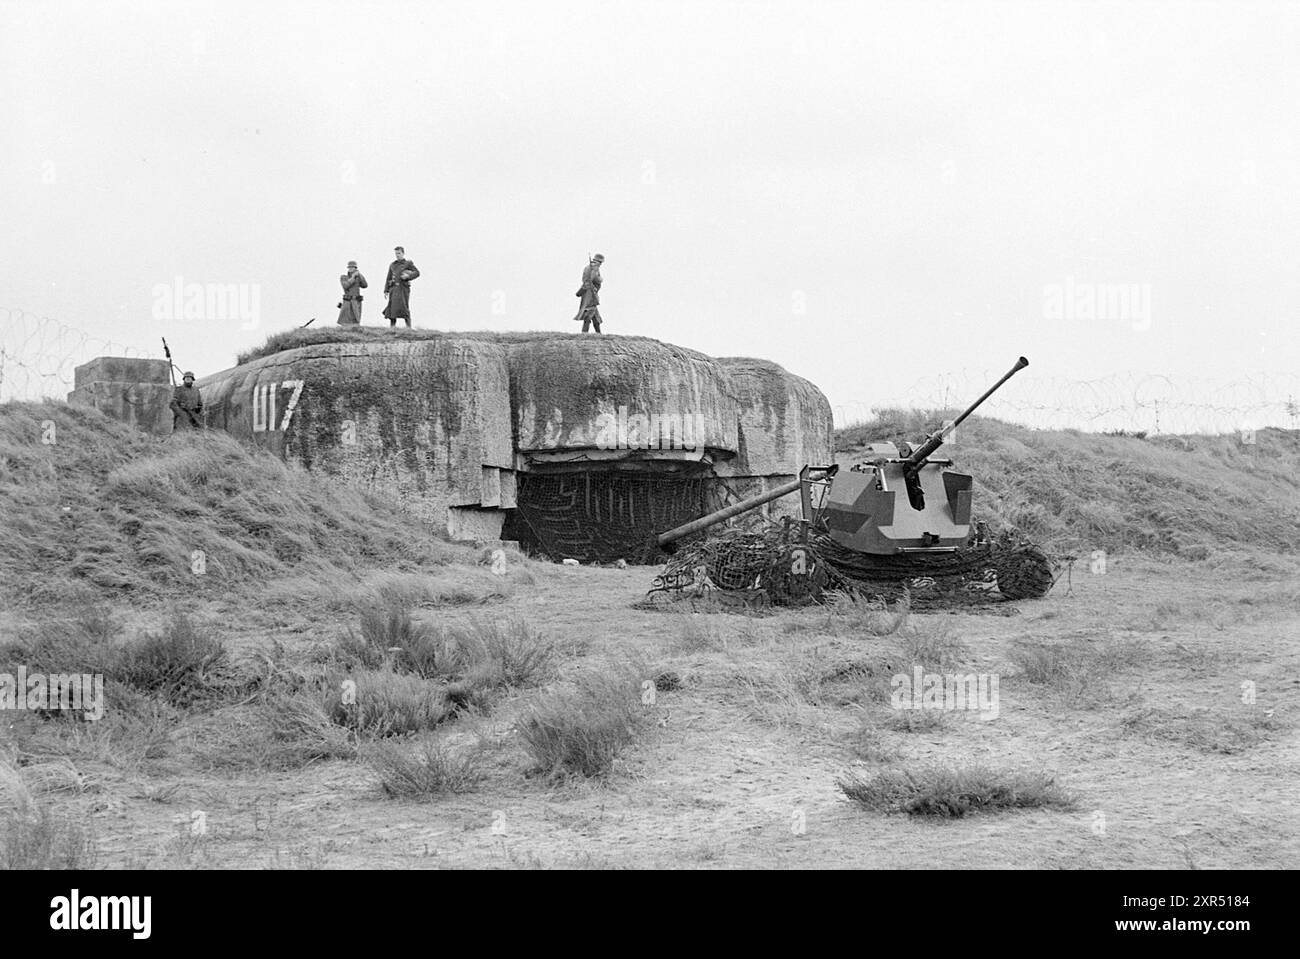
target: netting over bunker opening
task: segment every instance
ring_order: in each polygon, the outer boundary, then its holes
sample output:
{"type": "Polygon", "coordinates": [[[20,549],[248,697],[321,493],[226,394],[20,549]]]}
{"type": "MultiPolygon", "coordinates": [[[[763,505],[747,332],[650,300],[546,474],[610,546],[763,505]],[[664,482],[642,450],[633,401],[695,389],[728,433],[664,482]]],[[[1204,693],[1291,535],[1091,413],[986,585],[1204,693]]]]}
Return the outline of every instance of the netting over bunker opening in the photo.
{"type": "Polygon", "coordinates": [[[519,477],[517,520],[511,530],[524,544],[555,559],[574,558],[584,562],[612,562],[622,559],[632,563],[658,561],[658,551],[646,555],[652,536],[697,518],[715,508],[722,494],[721,481],[712,476],[685,478],[616,470],[583,470],[550,474],[524,474],[519,477]]]}

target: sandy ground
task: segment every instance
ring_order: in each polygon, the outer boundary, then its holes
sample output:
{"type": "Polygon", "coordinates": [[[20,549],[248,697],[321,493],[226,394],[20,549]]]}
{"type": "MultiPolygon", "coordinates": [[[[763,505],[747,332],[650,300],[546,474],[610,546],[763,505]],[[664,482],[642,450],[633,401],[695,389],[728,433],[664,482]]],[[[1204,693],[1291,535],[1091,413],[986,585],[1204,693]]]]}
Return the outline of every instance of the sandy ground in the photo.
{"type": "MultiPolygon", "coordinates": [[[[100,867],[340,868],[517,867],[1227,868],[1291,867],[1300,857],[1300,765],[1295,726],[1300,688],[1300,612],[1296,572],[1225,570],[1120,558],[1094,576],[1083,561],[1046,599],[1018,604],[1019,615],[913,614],[902,632],[881,638],[843,631],[825,611],[782,611],[772,616],[662,612],[633,608],[653,576],[650,570],[533,566],[538,581],[474,615],[521,615],[564,648],[560,680],[631,655],[652,671],[674,669],[684,685],[656,696],[656,724],[603,781],[553,784],[524,774],[529,762],[512,729],[513,716],[536,691],[517,692],[480,723],[493,742],[491,774],[477,791],[423,802],[385,799],[366,763],[338,760],[280,774],[213,772],[172,756],[141,765],[78,763],[90,786],[81,794],[51,796],[56,806],[77,811],[94,829],[100,867]],[[936,729],[879,733],[898,758],[884,763],[856,758],[851,733],[888,707],[814,705],[782,694],[782,678],[807,667],[869,657],[896,660],[907,635],[946,635],[965,643],[960,670],[1001,676],[998,718],[953,713],[936,729]],[[1047,771],[1078,797],[1078,809],[1010,812],[938,822],[866,811],[842,797],[834,782],[845,770],[913,769],[932,761],[1047,771]],[[1139,657],[1077,701],[1020,677],[1007,657],[1014,641],[1027,639],[1091,644],[1140,643],[1139,657]],[[1123,719],[1145,709],[1202,710],[1225,722],[1270,718],[1262,740],[1233,754],[1126,729],[1123,719]],[[193,836],[190,824],[201,813],[207,833],[193,836]],[[1246,681],[1254,683],[1255,703],[1241,702],[1246,681]]],[[[320,641],[342,629],[341,622],[213,604],[199,615],[241,623],[242,645],[320,641]]],[[[470,614],[424,609],[425,619],[470,614]]]]}

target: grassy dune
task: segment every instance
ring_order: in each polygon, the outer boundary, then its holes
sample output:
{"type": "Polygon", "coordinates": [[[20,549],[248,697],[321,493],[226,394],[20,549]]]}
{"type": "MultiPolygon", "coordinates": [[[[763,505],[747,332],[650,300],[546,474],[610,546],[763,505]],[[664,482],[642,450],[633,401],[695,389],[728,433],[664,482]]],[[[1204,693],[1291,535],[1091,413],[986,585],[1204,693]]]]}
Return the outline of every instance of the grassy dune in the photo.
{"type": "MultiPolygon", "coordinates": [[[[996,526],[1014,526],[1052,547],[1085,555],[1094,550],[1135,551],[1204,561],[1231,552],[1295,554],[1300,548],[1300,432],[1273,429],[1259,430],[1250,445],[1237,435],[1148,437],[1037,430],[974,416],[959,428],[955,443],[940,449],[976,478],[974,514],[996,526]]],[[[866,442],[902,436],[914,445],[931,429],[960,411],[881,410],[873,420],[837,431],[837,459],[850,464],[866,442]]]]}
{"type": "MultiPolygon", "coordinates": [[[[0,673],[99,673],[105,680],[102,718],[46,706],[0,712],[0,867],[571,867],[1264,866],[1291,863],[1300,852],[1293,764],[1300,699],[1297,482],[1297,437],[1263,430],[1249,449],[1231,437],[1159,439],[1036,432],[981,419],[964,428],[951,454],[979,479],[980,513],[1064,548],[1115,552],[1105,576],[1083,569],[1017,616],[929,615],[840,596],[827,607],[720,616],[641,606],[654,571],[539,564],[511,551],[504,572],[390,505],[248,450],[219,433],[157,441],[86,410],[52,403],[0,405],[0,673]],[[957,708],[903,708],[894,702],[894,681],[917,670],[1001,677],[996,718],[957,708]],[[1224,555],[1249,560],[1249,583],[1226,576],[1214,563],[1224,555]]],[[[844,463],[866,436],[924,433],[922,414],[890,414],[840,436],[844,463]]]]}
{"type": "Polygon", "coordinates": [[[113,421],[92,409],[52,403],[0,405],[0,594],[9,603],[43,604],[111,598],[217,594],[296,579],[294,591],[330,595],[342,584],[358,584],[361,572],[379,569],[399,574],[450,564],[473,565],[475,551],[445,542],[431,527],[400,511],[395,505],[285,464],[269,454],[249,450],[224,433],[178,434],[161,441],[113,421]]]}

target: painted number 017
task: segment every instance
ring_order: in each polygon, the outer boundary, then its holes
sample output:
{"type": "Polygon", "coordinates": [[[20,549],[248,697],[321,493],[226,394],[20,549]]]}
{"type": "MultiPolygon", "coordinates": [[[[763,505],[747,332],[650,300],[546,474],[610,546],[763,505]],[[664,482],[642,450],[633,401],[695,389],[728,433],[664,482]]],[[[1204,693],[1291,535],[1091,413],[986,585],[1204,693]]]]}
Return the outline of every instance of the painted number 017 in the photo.
{"type": "Polygon", "coordinates": [[[304,380],[288,380],[278,383],[258,384],[253,387],[252,402],[252,432],[281,431],[287,429],[297,406],[304,387],[304,380]],[[292,389],[293,391],[284,408],[282,420],[277,424],[277,408],[280,389],[292,389]]]}

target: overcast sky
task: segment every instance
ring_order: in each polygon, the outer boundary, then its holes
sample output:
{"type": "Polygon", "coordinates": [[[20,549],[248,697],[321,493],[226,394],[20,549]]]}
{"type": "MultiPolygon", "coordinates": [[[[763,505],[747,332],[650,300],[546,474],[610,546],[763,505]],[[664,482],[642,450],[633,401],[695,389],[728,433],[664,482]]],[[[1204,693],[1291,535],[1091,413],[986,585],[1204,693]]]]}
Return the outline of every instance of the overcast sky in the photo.
{"type": "Polygon", "coordinates": [[[415,324],[432,328],[574,331],[575,291],[588,253],[603,252],[605,332],[649,335],[711,354],[768,357],[818,384],[843,414],[906,393],[919,378],[958,371],[999,374],[1022,352],[1032,360],[1025,382],[1159,373],[1179,381],[1300,372],[1300,282],[1300,7],[1295,3],[626,3],[141,2],[1,2],[0,73],[5,110],[0,158],[0,308],[27,310],[153,354],[166,335],[179,363],[203,375],[232,365],[235,353],[290,325],[335,323],[339,272],[354,258],[372,283],[363,321],[381,322],[383,276],[398,242],[423,273],[411,293],[415,324]],[[156,287],[183,284],[241,284],[258,316],[163,317],[156,287]]]}

